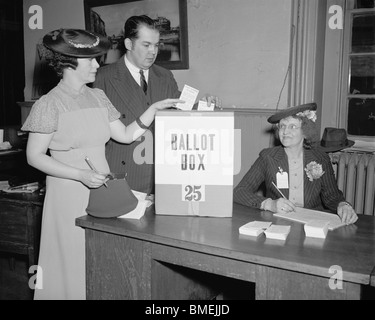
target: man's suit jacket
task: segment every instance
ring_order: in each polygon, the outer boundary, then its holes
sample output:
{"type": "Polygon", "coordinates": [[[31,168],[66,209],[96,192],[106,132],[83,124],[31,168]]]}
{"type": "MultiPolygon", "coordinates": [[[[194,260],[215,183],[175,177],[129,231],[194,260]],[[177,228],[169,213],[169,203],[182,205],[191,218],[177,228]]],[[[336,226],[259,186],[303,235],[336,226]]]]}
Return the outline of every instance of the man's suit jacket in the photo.
{"type": "MultiPolygon", "coordinates": [[[[282,146],[275,147],[262,150],[258,158],[234,190],[234,201],[244,205],[260,208],[262,202],[268,198],[275,200],[281,197],[278,191],[272,184],[272,182],[276,183],[276,175],[280,168],[289,173],[289,168],[287,155],[282,146]],[[256,193],[260,186],[264,181],[266,189],[266,197],[261,196],[256,193]]],[[[304,149],[304,169],[310,162],[314,161],[322,165],[324,173],[320,178],[310,181],[304,171],[304,207],[306,208],[323,211],[328,209],[336,213],[339,202],[345,201],[342,192],[338,189],[331,162],[328,155],[323,151],[319,149],[304,149]]],[[[289,189],[280,189],[287,199],[289,197],[289,189]]]]}
{"type": "MultiPolygon", "coordinates": [[[[149,70],[149,74],[147,95],[145,95],[141,88],[134,79],[125,64],[124,56],[115,63],[99,68],[96,78],[93,86],[102,89],[106,94],[112,103],[121,114],[120,120],[126,125],[128,125],[141,115],[150,105],[158,101],[170,98],[179,98],[180,92],[176,82],[171,71],[154,64],[149,70]]],[[[111,140],[106,147],[106,155],[111,171],[115,173],[126,173],[127,181],[132,189],[148,193],[153,193],[154,183],[154,159],[153,144],[154,125],[150,126],[151,135],[147,134],[130,145],[120,144],[111,140]],[[146,159],[148,159],[147,163],[141,163],[146,159]]]]}

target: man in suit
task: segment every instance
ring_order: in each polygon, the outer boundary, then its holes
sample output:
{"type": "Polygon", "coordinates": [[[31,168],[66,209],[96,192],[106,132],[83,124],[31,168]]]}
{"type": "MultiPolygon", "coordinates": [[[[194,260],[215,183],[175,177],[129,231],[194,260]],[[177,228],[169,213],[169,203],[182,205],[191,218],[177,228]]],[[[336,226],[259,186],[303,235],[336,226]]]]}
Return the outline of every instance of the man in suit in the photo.
{"type": "MultiPolygon", "coordinates": [[[[153,103],[168,98],[180,98],[180,92],[171,71],[154,64],[158,53],[160,34],[153,20],[146,16],[132,16],[125,23],[125,42],[126,54],[115,63],[103,67],[99,69],[94,86],[103,90],[121,114],[121,120],[127,125],[135,120],[153,103]]],[[[113,141],[107,143],[106,153],[111,171],[117,173],[125,173],[129,184],[132,189],[150,194],[154,193],[153,134],[155,126],[151,125],[148,133],[143,136],[142,141],[139,140],[129,145],[119,144],[113,141]]],[[[220,103],[219,99],[209,96],[205,98],[209,103],[212,101],[220,103]]]]}

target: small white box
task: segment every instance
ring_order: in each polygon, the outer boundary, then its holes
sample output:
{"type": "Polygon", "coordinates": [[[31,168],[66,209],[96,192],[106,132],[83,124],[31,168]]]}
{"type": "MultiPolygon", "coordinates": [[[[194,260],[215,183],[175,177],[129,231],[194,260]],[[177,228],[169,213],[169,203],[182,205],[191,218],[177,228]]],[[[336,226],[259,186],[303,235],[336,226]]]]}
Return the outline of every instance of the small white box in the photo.
{"type": "Polygon", "coordinates": [[[304,226],[305,233],[306,237],[321,238],[326,238],[326,236],[328,232],[329,221],[323,220],[312,220],[307,222],[304,226]]]}
{"type": "Polygon", "coordinates": [[[291,226],[281,225],[271,225],[269,228],[264,231],[265,234],[267,238],[271,239],[282,240],[286,240],[287,237],[290,231],[291,226]]]}
{"type": "Polygon", "coordinates": [[[263,233],[265,229],[269,228],[272,223],[273,222],[257,221],[253,221],[244,225],[239,228],[239,233],[244,235],[253,236],[257,237],[258,236],[263,233]]]}

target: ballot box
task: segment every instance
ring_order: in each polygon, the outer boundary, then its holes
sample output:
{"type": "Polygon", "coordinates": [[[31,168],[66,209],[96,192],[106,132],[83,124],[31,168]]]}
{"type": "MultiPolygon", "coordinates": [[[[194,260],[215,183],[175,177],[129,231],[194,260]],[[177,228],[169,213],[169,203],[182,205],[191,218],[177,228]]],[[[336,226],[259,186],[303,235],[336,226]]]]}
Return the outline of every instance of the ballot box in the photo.
{"type": "Polygon", "coordinates": [[[182,111],[175,110],[171,111],[158,111],[155,118],[155,213],[163,215],[183,215],[217,217],[231,217],[233,205],[234,138],[235,136],[233,112],[214,112],[182,111]]]}

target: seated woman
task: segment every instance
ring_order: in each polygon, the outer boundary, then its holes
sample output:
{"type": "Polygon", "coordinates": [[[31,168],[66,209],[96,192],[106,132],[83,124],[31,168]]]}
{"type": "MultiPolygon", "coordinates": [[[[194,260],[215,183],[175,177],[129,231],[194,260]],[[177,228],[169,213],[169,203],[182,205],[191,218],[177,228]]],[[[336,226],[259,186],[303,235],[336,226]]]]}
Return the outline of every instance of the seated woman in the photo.
{"type": "Polygon", "coordinates": [[[345,199],[342,192],[338,189],[329,156],[322,149],[313,146],[320,139],[316,125],[316,111],[317,107],[315,103],[310,103],[285,109],[271,116],[267,121],[276,125],[276,134],[282,145],[262,150],[258,158],[234,190],[234,201],[240,204],[274,212],[290,212],[295,210],[296,206],[310,209],[323,211],[328,210],[339,215],[342,221],[347,224],[355,223],[358,217],[351,205],[345,199]],[[265,183],[266,197],[258,195],[257,191],[262,183],[265,183]]]}

